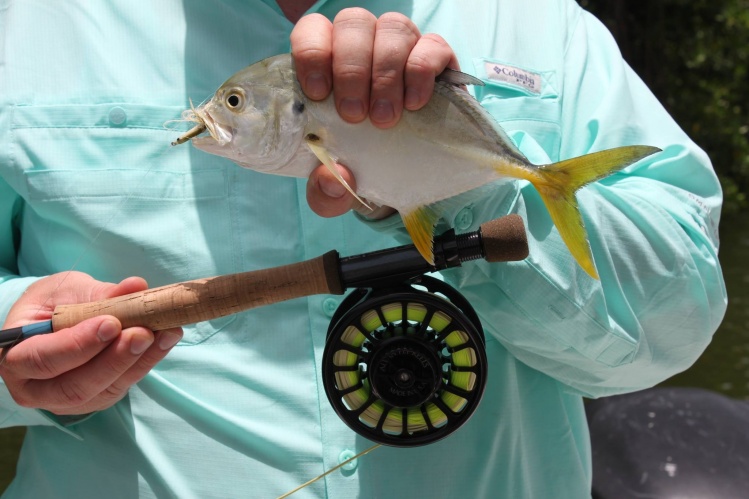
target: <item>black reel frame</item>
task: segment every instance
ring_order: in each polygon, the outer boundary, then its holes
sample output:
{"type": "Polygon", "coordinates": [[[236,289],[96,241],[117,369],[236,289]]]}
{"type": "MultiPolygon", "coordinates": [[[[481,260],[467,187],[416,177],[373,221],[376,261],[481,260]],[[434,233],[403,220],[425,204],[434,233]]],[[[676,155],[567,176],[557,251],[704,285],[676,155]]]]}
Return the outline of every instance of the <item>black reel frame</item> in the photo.
{"type": "Polygon", "coordinates": [[[442,281],[429,276],[419,276],[395,285],[373,288],[357,288],[346,297],[336,311],[329,326],[323,360],[322,372],[325,391],[334,410],[351,429],[370,440],[387,445],[402,447],[425,445],[446,437],[465,423],[476,409],[483,395],[487,374],[484,333],[478,316],[466,299],[455,289],[442,281]]]}

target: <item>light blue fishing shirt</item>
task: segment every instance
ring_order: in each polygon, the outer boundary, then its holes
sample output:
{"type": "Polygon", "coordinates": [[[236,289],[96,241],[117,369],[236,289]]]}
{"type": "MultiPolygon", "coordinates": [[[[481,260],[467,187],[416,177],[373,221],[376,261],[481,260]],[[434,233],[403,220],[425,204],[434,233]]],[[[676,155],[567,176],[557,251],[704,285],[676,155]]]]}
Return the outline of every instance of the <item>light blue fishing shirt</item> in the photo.
{"type": "MultiPolygon", "coordinates": [[[[443,274],[477,309],[486,331],[489,377],[482,403],[468,423],[443,441],[418,448],[381,448],[297,493],[294,497],[565,498],[589,497],[592,462],[582,396],[596,397],[647,388],[688,367],[706,347],[724,312],[726,297],[717,254],[721,190],[708,158],[679,128],[622,59],[607,30],[571,0],[512,0],[490,1],[387,0],[361,3],[378,15],[395,9],[409,15],[423,32],[439,32],[456,51],[462,69],[482,79],[486,86],[470,89],[532,162],[541,164],[626,144],[653,145],[664,151],[578,192],[600,280],[592,280],[572,261],[536,191],[525,181],[507,181],[443,206],[441,227],[468,231],[493,218],[515,211],[527,221],[531,255],[524,261],[504,264],[472,262],[443,274]]],[[[289,51],[291,24],[272,0],[212,1],[0,1],[0,320],[34,278],[75,268],[107,282],[138,274],[154,286],[202,277],[272,267],[316,257],[334,248],[345,256],[406,243],[398,216],[370,225],[351,215],[326,220],[309,211],[305,198],[305,181],[256,173],[188,146],[169,147],[182,110],[209,97],[232,73],[261,58],[289,51]]],[[[273,498],[292,489],[373,444],[346,427],[328,403],[319,374],[327,327],[341,296],[312,296],[186,327],[183,341],[116,406],[84,418],[62,418],[18,406],[0,385],[0,424],[29,426],[16,478],[4,498],[78,497],[273,498]]],[[[320,1],[311,9],[330,17],[357,1],[320,1]]]]}

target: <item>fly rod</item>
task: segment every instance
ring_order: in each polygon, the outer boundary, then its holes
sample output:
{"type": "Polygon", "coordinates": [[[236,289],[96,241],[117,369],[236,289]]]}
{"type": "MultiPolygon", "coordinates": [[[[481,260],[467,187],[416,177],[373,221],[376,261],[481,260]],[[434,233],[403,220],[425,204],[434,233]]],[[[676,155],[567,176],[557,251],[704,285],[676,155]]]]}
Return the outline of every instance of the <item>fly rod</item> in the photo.
{"type": "Polygon", "coordinates": [[[412,244],[343,258],[334,250],[313,259],[273,268],[199,279],[163,286],[113,298],[81,304],[57,305],[51,320],[0,330],[0,347],[11,346],[36,335],[50,333],[73,326],[86,319],[101,315],[111,315],[119,319],[123,328],[141,326],[157,331],[214,319],[254,308],[301,297],[322,294],[342,294],[350,287],[373,287],[387,282],[402,281],[430,272],[458,266],[467,261],[482,258],[490,262],[522,260],[528,255],[528,248],[523,221],[518,215],[509,215],[484,223],[477,231],[456,235],[452,229],[434,239],[435,264],[431,265],[424,260],[412,244]]]}

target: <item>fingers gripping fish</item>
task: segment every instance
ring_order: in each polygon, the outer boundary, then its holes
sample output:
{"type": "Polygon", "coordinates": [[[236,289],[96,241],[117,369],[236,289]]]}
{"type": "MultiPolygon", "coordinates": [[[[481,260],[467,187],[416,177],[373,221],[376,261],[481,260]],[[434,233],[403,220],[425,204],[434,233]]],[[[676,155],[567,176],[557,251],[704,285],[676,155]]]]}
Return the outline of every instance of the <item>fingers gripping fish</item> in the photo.
{"type": "Polygon", "coordinates": [[[291,55],[284,54],[260,61],[235,74],[220,87],[210,101],[192,110],[198,125],[177,140],[175,144],[191,140],[198,149],[230,159],[240,165],[261,172],[305,178],[321,163],[331,170],[343,185],[367,207],[369,203],[396,208],[419,251],[429,263],[433,263],[432,243],[434,226],[438,218],[433,204],[502,178],[527,179],[539,192],[563,240],[578,263],[591,277],[598,278],[575,194],[578,189],[661,150],[651,146],[626,146],[594,153],[548,165],[537,166],[529,162],[491,116],[459,84],[484,84],[470,75],[450,70],[440,75],[429,103],[418,111],[405,111],[398,124],[388,129],[378,129],[368,120],[355,124],[345,122],[337,113],[332,96],[322,101],[313,101],[305,97],[297,80],[291,55]],[[358,180],[356,192],[338,175],[334,164],[339,162],[347,166],[358,180]]]}

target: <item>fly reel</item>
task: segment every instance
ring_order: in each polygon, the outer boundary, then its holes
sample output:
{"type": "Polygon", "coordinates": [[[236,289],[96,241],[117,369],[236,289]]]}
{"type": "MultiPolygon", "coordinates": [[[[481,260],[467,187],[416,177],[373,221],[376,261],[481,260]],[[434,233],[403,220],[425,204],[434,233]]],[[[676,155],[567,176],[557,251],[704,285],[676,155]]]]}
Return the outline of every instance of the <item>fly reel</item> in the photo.
{"type": "Polygon", "coordinates": [[[329,327],[322,369],[326,393],[335,411],[352,430],[373,441],[392,446],[417,446],[434,442],[452,433],[467,421],[476,409],[482,397],[487,377],[487,364],[483,330],[476,313],[464,297],[449,285],[432,277],[420,276],[399,286],[377,289],[357,288],[341,303],[329,327]]]}
{"type": "Polygon", "coordinates": [[[488,372],[483,330],[475,311],[461,294],[447,284],[423,274],[461,266],[465,262],[480,259],[490,262],[522,261],[529,253],[523,220],[517,215],[509,215],[482,224],[478,231],[458,235],[451,229],[433,239],[433,262],[427,262],[413,244],[340,258],[334,250],[317,258],[288,265],[173,284],[94,302],[56,306],[51,320],[0,330],[0,348],[10,347],[33,336],[57,331],[104,313],[116,316],[124,327],[143,326],[156,331],[212,319],[260,306],[318,293],[343,294],[346,289],[354,289],[337,309],[328,331],[322,369],[325,391],[334,409],[350,428],[373,441],[392,446],[414,446],[432,443],[454,432],[470,418],[482,398],[488,372]]]}

